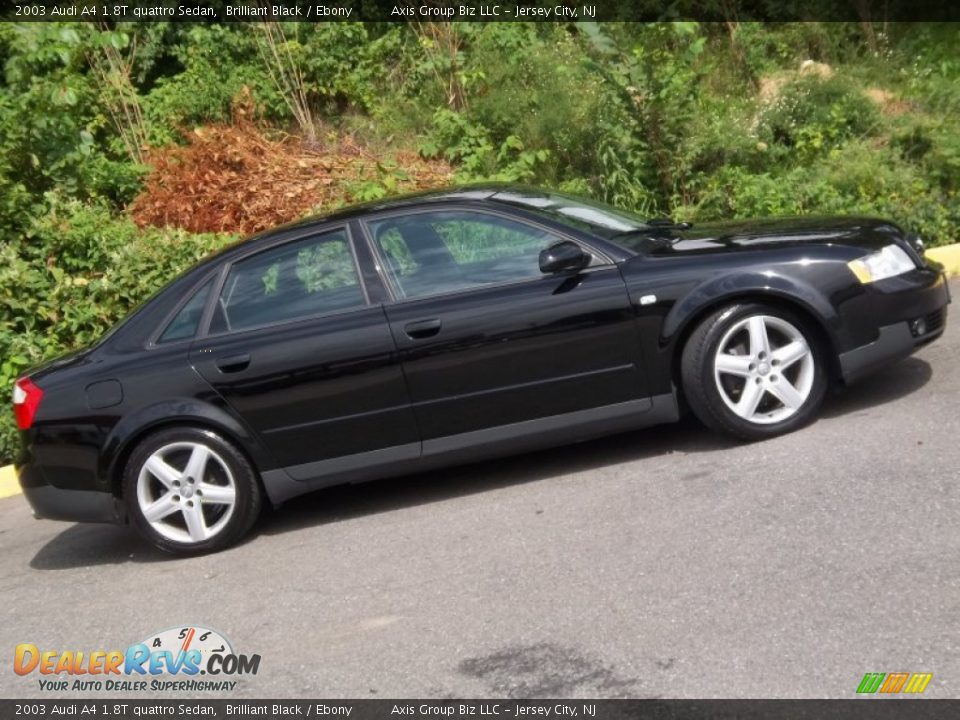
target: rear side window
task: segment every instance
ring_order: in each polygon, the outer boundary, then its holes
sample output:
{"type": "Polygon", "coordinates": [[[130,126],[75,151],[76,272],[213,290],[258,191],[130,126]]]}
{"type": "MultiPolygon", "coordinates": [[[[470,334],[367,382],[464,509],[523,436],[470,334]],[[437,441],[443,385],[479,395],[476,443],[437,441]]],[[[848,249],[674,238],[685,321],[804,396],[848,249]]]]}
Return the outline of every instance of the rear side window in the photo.
{"type": "Polygon", "coordinates": [[[213,284],[212,278],[204,284],[180,310],[168,325],[157,342],[162,343],[191,338],[195,336],[199,326],[200,320],[213,284]]]}
{"type": "Polygon", "coordinates": [[[229,273],[220,295],[210,332],[230,332],[321,315],[366,304],[346,232],[338,230],[271,249],[235,263],[229,273]]]}

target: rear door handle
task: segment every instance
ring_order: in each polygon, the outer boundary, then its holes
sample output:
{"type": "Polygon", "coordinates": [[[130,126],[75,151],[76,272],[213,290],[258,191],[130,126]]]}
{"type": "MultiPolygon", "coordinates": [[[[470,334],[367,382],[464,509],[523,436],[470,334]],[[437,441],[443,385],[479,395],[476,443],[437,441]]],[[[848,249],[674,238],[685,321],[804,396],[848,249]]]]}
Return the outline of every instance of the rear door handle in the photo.
{"type": "Polygon", "coordinates": [[[422,339],[434,336],[440,331],[442,324],[439,319],[429,319],[408,323],[404,328],[406,335],[412,339],[422,339]]]}
{"type": "Polygon", "coordinates": [[[215,361],[216,367],[223,373],[228,373],[237,372],[245,369],[250,365],[251,357],[249,353],[241,354],[220,358],[215,361]]]}

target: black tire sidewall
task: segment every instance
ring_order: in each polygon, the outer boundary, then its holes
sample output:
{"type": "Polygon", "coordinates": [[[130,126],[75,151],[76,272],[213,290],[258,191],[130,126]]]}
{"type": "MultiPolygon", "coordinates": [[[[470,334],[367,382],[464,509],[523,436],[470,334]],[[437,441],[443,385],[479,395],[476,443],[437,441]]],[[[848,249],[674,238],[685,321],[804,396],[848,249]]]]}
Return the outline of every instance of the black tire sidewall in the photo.
{"type": "Polygon", "coordinates": [[[258,516],[261,505],[261,491],[255,472],[246,457],[232,444],[211,430],[191,427],[161,429],[141,441],[131,453],[126,463],[122,480],[122,493],[131,525],[152,544],[163,551],[179,555],[197,555],[221,550],[235,543],[246,534],[258,516]],[[142,514],[137,499],[137,484],[141,468],[148,458],[161,447],[179,441],[186,441],[204,444],[219,455],[228,465],[236,486],[236,500],[232,516],[223,529],[215,536],[199,543],[183,543],[171,540],[156,532],[142,514]]]}
{"type": "Polygon", "coordinates": [[[695,359],[684,356],[685,366],[692,361],[696,365],[694,382],[698,383],[698,392],[689,393],[695,412],[712,427],[744,439],[753,440],[772,437],[793,431],[809,423],[817,413],[827,389],[827,379],[824,352],[817,335],[804,318],[786,309],[755,303],[728,306],[710,317],[694,334],[701,333],[695,359]],[[738,416],[726,405],[714,380],[714,361],[720,342],[731,326],[747,317],[757,315],[772,316],[788,322],[801,333],[813,353],[814,365],[814,378],[810,393],[799,411],[783,421],[770,424],[752,423],[738,416]]]}

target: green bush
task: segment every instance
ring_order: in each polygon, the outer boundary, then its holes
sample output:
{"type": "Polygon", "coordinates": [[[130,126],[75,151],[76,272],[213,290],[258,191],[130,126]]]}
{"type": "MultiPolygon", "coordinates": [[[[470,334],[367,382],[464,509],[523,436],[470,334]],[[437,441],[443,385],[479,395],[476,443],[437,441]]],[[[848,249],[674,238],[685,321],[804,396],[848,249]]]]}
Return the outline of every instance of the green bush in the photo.
{"type": "Polygon", "coordinates": [[[307,90],[312,94],[321,110],[328,116],[338,116],[349,110],[368,111],[377,101],[376,82],[382,73],[383,47],[372,42],[368,24],[356,22],[310,23],[301,27],[295,47],[299,56],[307,90]]]}
{"type": "Polygon", "coordinates": [[[759,138],[774,147],[785,148],[790,152],[776,154],[777,159],[786,161],[812,158],[851,139],[877,134],[881,124],[881,117],[876,105],[865,96],[860,88],[848,80],[835,77],[823,79],[814,76],[800,78],[784,86],[771,104],[761,109],[758,120],[759,138]]]}
{"type": "Polygon", "coordinates": [[[901,132],[894,135],[892,143],[903,159],[909,161],[925,173],[930,180],[948,194],[955,195],[960,188],[960,135],[942,127],[916,124],[901,132]]]}
{"type": "MultiPolygon", "coordinates": [[[[577,61],[583,55],[576,38],[558,28],[519,23],[490,23],[462,31],[465,50],[458,55],[460,84],[466,96],[464,108],[454,109],[440,91],[416,90],[437,104],[420,141],[421,152],[428,156],[444,156],[458,165],[458,179],[466,182],[487,179],[540,182],[555,185],[589,174],[595,167],[596,147],[608,125],[609,99],[601,78],[577,61]]],[[[428,53],[420,63],[413,63],[413,73],[422,77],[429,88],[451,73],[450,58],[428,53]]]]}
{"type": "Polygon", "coordinates": [[[144,168],[135,165],[125,156],[103,107],[100,89],[88,73],[84,54],[89,48],[89,24],[52,23],[18,25],[0,22],[0,57],[5,57],[3,81],[0,85],[0,231],[6,239],[18,235],[32,218],[41,216],[46,210],[46,193],[55,190],[60,196],[104,200],[116,204],[129,202],[137,191],[144,168]]]}
{"type": "Polygon", "coordinates": [[[289,120],[290,113],[265,70],[257,43],[256,28],[252,26],[192,25],[170,51],[181,71],[160,77],[143,97],[143,107],[152,133],[151,142],[156,145],[179,141],[182,132],[202,123],[230,121],[233,100],[246,88],[250,90],[259,109],[266,119],[289,120]]]}
{"type": "Polygon", "coordinates": [[[834,214],[857,214],[884,217],[922,235],[931,246],[953,242],[960,236],[960,209],[955,195],[943,193],[931,182],[927,174],[898,157],[895,151],[868,140],[851,143],[811,165],[761,172],[752,172],[738,166],[726,166],[706,179],[696,202],[676,207],[677,216],[701,221],[773,215],[834,214]]]}
{"type": "MultiPolygon", "coordinates": [[[[195,235],[176,230],[139,229],[128,219],[114,216],[104,207],[72,201],[54,201],[51,214],[32,223],[29,239],[0,244],[0,387],[8,395],[16,378],[26,369],[44,360],[90,344],[173,277],[228,240],[229,236],[195,235]]],[[[0,460],[11,459],[17,439],[12,417],[6,413],[0,423],[0,460]]]]}
{"type": "Polygon", "coordinates": [[[866,49],[861,27],[853,23],[809,22],[774,24],[754,22],[740,22],[737,27],[737,46],[752,76],[758,77],[783,69],[795,70],[800,62],[808,59],[829,64],[857,61],[866,49]]]}

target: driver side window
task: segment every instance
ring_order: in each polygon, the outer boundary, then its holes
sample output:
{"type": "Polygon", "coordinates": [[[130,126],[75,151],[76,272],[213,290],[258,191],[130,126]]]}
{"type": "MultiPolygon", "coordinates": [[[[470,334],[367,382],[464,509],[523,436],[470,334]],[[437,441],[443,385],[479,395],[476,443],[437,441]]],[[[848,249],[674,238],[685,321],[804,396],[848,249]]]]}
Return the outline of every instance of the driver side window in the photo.
{"type": "Polygon", "coordinates": [[[563,239],[547,230],[493,214],[456,210],[416,213],[369,222],[369,228],[395,286],[403,298],[415,298],[496,284],[540,277],[539,256],[541,251],[563,239]]]}

